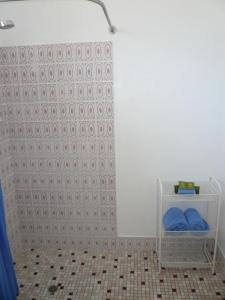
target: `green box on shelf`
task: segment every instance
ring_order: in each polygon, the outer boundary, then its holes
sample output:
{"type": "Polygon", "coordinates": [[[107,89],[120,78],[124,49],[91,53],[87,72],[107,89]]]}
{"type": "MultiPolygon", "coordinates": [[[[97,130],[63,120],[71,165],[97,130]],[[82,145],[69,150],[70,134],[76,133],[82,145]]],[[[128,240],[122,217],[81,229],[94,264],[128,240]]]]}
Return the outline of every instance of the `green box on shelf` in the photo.
{"type": "MultiPolygon", "coordinates": [[[[201,193],[200,192],[200,186],[194,186],[195,192],[197,194],[201,193]]],[[[177,194],[179,189],[179,185],[174,185],[174,190],[175,194],[177,194]]]]}
{"type": "Polygon", "coordinates": [[[180,181],[178,183],[180,189],[194,190],[193,189],[195,188],[195,184],[194,182],[180,181]]]}

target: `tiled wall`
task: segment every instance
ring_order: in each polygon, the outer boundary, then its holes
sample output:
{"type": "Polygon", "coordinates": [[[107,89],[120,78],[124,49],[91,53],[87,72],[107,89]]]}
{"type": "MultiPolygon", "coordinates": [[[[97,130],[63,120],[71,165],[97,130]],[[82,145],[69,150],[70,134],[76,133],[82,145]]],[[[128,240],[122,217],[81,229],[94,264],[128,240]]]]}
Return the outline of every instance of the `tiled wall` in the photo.
{"type": "Polygon", "coordinates": [[[14,177],[22,243],[24,247],[55,247],[65,246],[72,247],[98,244],[103,238],[106,242],[116,237],[115,163],[114,144],[113,91],[112,58],[112,46],[110,42],[101,43],[65,44],[0,48],[0,76],[1,94],[7,104],[9,125],[9,134],[13,159],[14,177]]]}
{"type": "MultiPolygon", "coordinates": [[[[17,211],[17,205],[15,197],[15,192],[14,179],[12,165],[11,149],[11,145],[9,137],[9,130],[7,114],[7,102],[5,96],[4,98],[1,92],[0,97],[0,179],[3,193],[4,197],[4,201],[5,215],[7,226],[9,240],[11,247],[12,252],[15,256],[21,249],[20,235],[19,228],[19,221],[17,211]]],[[[0,89],[2,93],[2,85],[0,89]]]]}

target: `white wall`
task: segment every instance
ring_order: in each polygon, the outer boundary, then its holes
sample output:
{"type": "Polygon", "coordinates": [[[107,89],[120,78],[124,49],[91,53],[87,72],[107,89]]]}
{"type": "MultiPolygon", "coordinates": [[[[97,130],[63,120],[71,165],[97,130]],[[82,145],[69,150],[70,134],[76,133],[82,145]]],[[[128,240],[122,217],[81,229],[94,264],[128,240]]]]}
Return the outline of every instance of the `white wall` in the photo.
{"type": "Polygon", "coordinates": [[[157,176],[176,179],[202,179],[212,176],[220,177],[222,173],[222,143],[223,111],[225,71],[225,1],[221,0],[122,0],[105,1],[110,15],[118,30],[117,35],[110,35],[101,9],[93,4],[83,0],[49,1],[29,1],[14,3],[0,3],[0,19],[14,19],[16,26],[13,30],[0,32],[0,46],[13,45],[89,41],[112,40],[114,47],[115,118],[117,187],[118,234],[124,236],[153,236],[155,232],[155,181],[157,176]]]}

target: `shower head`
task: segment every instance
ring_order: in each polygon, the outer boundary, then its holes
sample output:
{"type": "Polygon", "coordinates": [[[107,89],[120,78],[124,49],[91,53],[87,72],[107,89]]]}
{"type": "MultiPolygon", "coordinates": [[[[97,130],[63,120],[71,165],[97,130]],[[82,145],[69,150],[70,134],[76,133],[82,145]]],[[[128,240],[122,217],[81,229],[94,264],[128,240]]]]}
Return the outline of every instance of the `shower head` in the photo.
{"type": "MultiPolygon", "coordinates": [[[[10,29],[14,27],[15,25],[13,21],[12,20],[8,20],[2,21],[0,19],[0,29],[10,29]]],[[[7,2],[22,1],[27,1],[25,0],[0,0],[0,4],[2,2],[7,2]]]]}
{"type": "Polygon", "coordinates": [[[9,29],[15,26],[13,22],[14,21],[8,20],[4,20],[6,21],[0,21],[0,29],[9,29]]]}

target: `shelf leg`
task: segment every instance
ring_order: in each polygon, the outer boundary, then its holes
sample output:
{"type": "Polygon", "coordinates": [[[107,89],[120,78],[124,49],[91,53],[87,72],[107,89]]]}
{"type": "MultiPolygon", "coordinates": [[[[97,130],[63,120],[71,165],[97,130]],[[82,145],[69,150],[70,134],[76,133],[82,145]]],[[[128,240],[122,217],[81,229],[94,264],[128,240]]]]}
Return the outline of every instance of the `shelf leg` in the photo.
{"type": "Polygon", "coordinates": [[[215,271],[216,256],[217,252],[218,240],[219,222],[220,213],[221,201],[221,194],[218,199],[217,212],[217,216],[216,233],[214,247],[213,258],[212,269],[212,273],[216,272],[215,271]]]}

